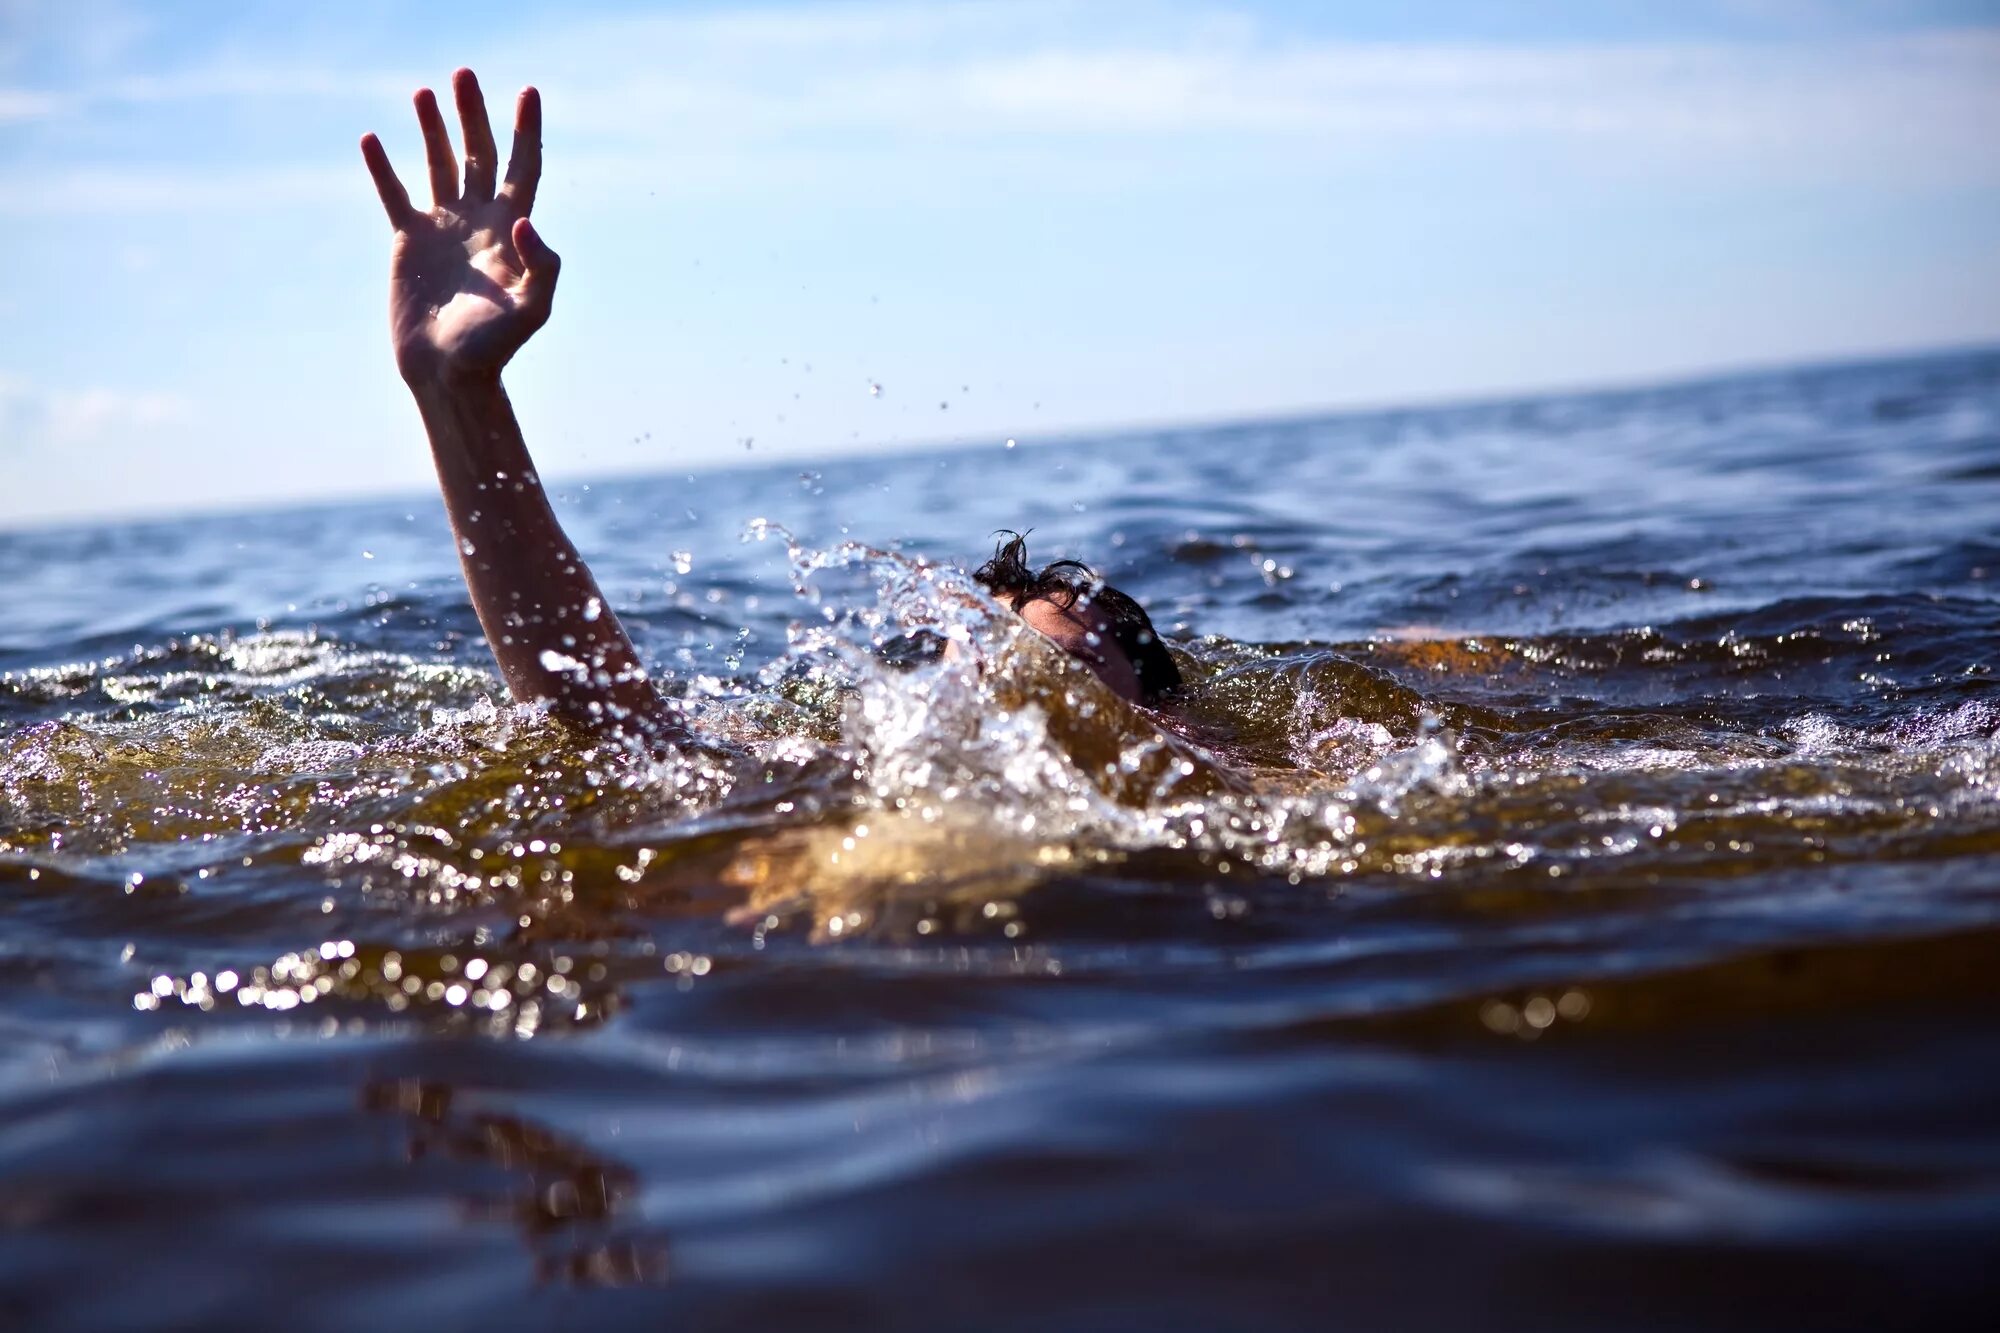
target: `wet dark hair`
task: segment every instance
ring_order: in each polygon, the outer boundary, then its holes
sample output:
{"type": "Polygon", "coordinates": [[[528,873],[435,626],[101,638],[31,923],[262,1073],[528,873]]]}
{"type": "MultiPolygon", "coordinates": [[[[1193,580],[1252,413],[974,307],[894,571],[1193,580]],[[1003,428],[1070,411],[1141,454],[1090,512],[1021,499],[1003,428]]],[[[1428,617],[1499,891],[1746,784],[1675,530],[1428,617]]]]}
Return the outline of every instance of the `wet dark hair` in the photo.
{"type": "Polygon", "coordinates": [[[1065,608],[1084,602],[1104,615],[1114,639],[1135,668],[1143,702],[1151,704],[1182,685],[1181,673],[1142,606],[1135,599],[1104,582],[1088,565],[1074,559],[1057,560],[1034,572],[1028,565],[1025,535],[1002,529],[993,557],[973,572],[974,580],[1018,611],[1032,601],[1048,599],[1065,608]]]}

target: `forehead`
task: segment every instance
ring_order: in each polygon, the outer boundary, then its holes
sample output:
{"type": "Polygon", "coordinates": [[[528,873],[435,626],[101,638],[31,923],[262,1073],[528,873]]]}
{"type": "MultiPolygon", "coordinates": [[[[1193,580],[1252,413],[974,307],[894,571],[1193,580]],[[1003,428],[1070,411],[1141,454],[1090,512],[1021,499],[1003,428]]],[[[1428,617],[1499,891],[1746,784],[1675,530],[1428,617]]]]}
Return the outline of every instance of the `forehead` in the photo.
{"type": "Polygon", "coordinates": [[[1043,597],[1023,604],[1018,613],[1027,624],[1090,667],[1112,689],[1126,699],[1137,700],[1141,694],[1137,672],[1112,633],[1109,618],[1094,608],[1081,602],[1067,606],[1043,597]]]}
{"type": "Polygon", "coordinates": [[[1104,617],[1093,608],[1080,602],[1065,606],[1053,599],[1041,598],[1024,603],[1018,612],[1030,626],[1068,648],[1072,641],[1082,646],[1089,637],[1108,639],[1108,625],[1104,617]]]}

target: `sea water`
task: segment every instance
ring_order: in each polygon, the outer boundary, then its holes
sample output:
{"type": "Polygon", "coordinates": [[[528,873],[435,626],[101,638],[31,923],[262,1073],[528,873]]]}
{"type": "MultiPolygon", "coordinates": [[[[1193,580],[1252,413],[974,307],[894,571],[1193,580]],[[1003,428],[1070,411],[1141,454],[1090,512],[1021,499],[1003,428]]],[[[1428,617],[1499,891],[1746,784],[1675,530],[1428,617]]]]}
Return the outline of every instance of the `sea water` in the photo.
{"type": "Polygon", "coordinates": [[[0,1321],[17,1328],[394,1327],[1181,1329],[1933,1326],[1993,1314],[2000,1203],[2000,353],[1968,353],[1609,393],[1072,438],[696,474],[555,486],[558,512],[699,743],[666,755],[593,746],[508,703],[480,636],[436,497],[0,533],[0,1321]],[[1035,558],[1080,557],[1148,604],[1190,683],[1167,709],[1132,710],[974,593],[965,576],[1003,529],[1029,530],[1035,558]],[[954,645],[942,655],[884,651],[920,630],[954,645]]]}

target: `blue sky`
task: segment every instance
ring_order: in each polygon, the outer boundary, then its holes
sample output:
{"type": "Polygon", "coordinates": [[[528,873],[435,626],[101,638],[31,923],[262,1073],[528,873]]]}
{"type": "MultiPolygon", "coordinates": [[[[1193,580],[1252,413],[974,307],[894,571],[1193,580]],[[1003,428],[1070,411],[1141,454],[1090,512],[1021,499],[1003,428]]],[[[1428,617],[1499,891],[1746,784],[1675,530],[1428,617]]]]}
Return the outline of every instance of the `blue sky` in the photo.
{"type": "Polygon", "coordinates": [[[1712,368],[2000,340],[2000,5],[1747,0],[1682,3],[1172,3],[1167,0],[689,4],[98,3],[93,0],[0,0],[0,524],[428,488],[428,455],[388,356],[383,314],[386,231],[353,144],[375,128],[414,185],[418,154],[407,92],[470,62],[498,104],[528,80],[545,91],[549,167],[536,220],[567,260],[555,318],[509,374],[533,446],[551,477],[702,467],[782,456],[1659,378],[1712,368]]]}

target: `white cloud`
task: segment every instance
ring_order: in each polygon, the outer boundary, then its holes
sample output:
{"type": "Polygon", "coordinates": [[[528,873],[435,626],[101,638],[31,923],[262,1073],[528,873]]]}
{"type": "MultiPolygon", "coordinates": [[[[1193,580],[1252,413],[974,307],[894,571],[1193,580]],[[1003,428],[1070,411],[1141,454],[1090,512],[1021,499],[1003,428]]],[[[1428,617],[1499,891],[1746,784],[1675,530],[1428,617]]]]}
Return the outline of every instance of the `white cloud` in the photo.
{"type": "Polygon", "coordinates": [[[96,75],[119,68],[134,58],[167,15],[124,0],[0,0],[0,70],[12,69],[31,62],[96,75]]]}
{"type": "Polygon", "coordinates": [[[1230,11],[1189,12],[1128,4],[1092,6],[1049,2],[1012,5],[835,7],[573,24],[494,49],[491,56],[581,91],[604,127],[644,133],[648,111],[712,108],[700,129],[723,137],[748,129],[855,124],[936,132],[939,128],[1163,130],[1231,128],[1305,132],[1343,123],[1431,133],[1481,129],[1685,133],[1690,125],[1737,124],[1803,133],[1832,112],[1840,130],[1859,120],[1918,120],[1943,129],[1950,114],[2000,110],[2000,27],[1774,43],[1494,44],[1332,41],[1290,37],[1230,11]]]}
{"type": "Polygon", "coordinates": [[[24,89],[0,88],[0,124],[44,118],[55,113],[61,104],[60,99],[51,94],[24,89]]]}
{"type": "Polygon", "coordinates": [[[1349,129],[1411,134],[1538,133],[1718,139],[1893,132],[1907,119],[1935,127],[1952,115],[2000,111],[2000,38],[1981,32],[1945,41],[1908,39],[1800,52],[1693,46],[1538,49],[1355,44],[1308,46],[1280,52],[1056,52],[963,66],[950,81],[961,104],[1040,127],[1157,130],[1236,128],[1278,133],[1349,129]]]}
{"type": "Polygon", "coordinates": [[[26,216],[202,212],[226,207],[232,214],[306,203],[351,201],[367,184],[356,161],[342,166],[275,166],[220,169],[160,167],[76,167],[13,177],[0,172],[0,216],[26,216]]]}
{"type": "MultiPolygon", "coordinates": [[[[1226,136],[1236,145],[1284,148],[1558,147],[1620,169],[1660,165],[1866,182],[2000,180],[1989,127],[2000,122],[2000,28],[1770,43],[1543,45],[1348,42],[1288,37],[1241,13],[1032,0],[1016,4],[807,6],[731,13],[575,20],[491,40],[475,64],[530,74],[548,88],[553,129],[574,151],[662,156],[710,153],[773,153],[773,173],[798,153],[846,135],[835,151],[890,154],[913,143],[950,144],[975,153],[1003,136],[1037,136],[1045,145],[1080,136],[1226,136]]],[[[76,91],[75,104],[233,99],[270,107],[312,99],[370,105],[393,136],[412,77],[396,72],[234,52],[198,67],[116,77],[76,91]]],[[[141,181],[124,190],[87,182],[72,207],[176,207],[185,192],[166,181],[141,181]]],[[[31,115],[56,109],[39,94],[15,94],[31,115]]],[[[277,169],[280,195],[299,188],[277,169]]]]}
{"type": "Polygon", "coordinates": [[[0,373],[0,453],[18,456],[27,452],[55,453],[92,448],[134,435],[187,424],[192,418],[192,404],[182,396],[169,393],[106,388],[62,389],[37,386],[22,376],[0,373]]]}

